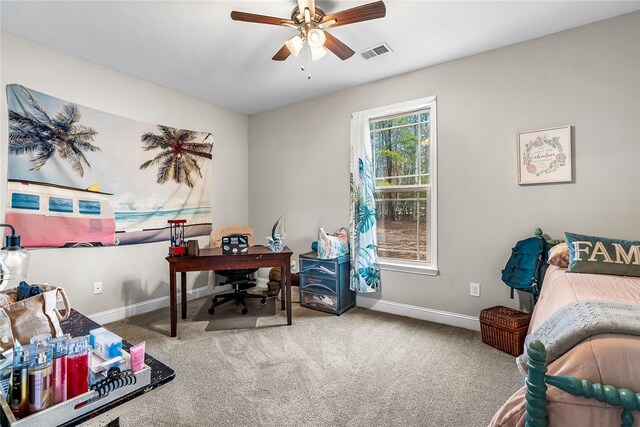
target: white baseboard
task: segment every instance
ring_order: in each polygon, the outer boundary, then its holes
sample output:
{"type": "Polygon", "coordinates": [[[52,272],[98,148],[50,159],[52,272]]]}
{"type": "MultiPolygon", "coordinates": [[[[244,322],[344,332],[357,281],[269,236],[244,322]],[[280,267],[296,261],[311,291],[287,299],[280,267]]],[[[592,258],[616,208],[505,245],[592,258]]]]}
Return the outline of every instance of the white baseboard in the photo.
{"type": "Polygon", "coordinates": [[[356,306],[378,311],[439,323],[472,330],[480,331],[480,327],[479,318],[462,314],[443,311],[416,306],[368,297],[358,294],[356,298],[356,306]]]}
{"type": "MultiPolygon", "coordinates": [[[[124,319],[133,316],[142,314],[170,306],[169,296],[165,296],[125,306],[97,313],[87,316],[92,320],[100,324],[104,324],[124,319]]],[[[187,299],[190,300],[213,294],[222,290],[221,287],[216,288],[216,292],[212,291],[209,287],[205,287],[187,291],[187,299]]],[[[178,292],[177,297],[178,304],[180,303],[181,297],[181,292],[178,292]]]]}
{"type": "MultiPolygon", "coordinates": [[[[129,317],[168,307],[170,305],[169,296],[165,296],[146,301],[108,310],[90,315],[88,317],[98,323],[103,324],[114,322],[129,317]]],[[[214,291],[206,287],[187,291],[187,299],[190,300],[231,290],[230,286],[223,286],[217,285],[214,291]]],[[[257,286],[267,288],[267,278],[257,278],[257,286]]],[[[182,294],[178,291],[177,298],[178,304],[182,294]]]]}
{"type": "MultiPolygon", "coordinates": [[[[397,315],[413,318],[479,331],[480,326],[478,317],[432,309],[357,295],[356,306],[397,315]]],[[[87,316],[100,324],[110,323],[133,316],[164,308],[169,306],[169,295],[101,312],[87,316]]],[[[187,299],[191,300],[229,290],[229,286],[218,286],[214,291],[206,287],[187,291],[187,299]]],[[[258,287],[266,287],[267,279],[258,277],[258,287]]],[[[181,293],[178,293],[176,300],[180,301],[181,293]]]]}

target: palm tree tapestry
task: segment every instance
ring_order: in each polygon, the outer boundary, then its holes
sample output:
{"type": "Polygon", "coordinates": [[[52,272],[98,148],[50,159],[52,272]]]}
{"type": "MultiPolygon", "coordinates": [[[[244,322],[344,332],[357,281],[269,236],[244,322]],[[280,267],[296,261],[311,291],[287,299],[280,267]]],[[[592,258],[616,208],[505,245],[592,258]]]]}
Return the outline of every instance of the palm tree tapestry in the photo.
{"type": "Polygon", "coordinates": [[[50,96],[16,84],[7,85],[9,120],[8,194],[6,205],[6,221],[16,227],[22,236],[22,243],[28,247],[63,247],[119,245],[169,240],[168,219],[186,219],[185,237],[209,234],[211,230],[211,206],[210,202],[213,137],[211,132],[201,132],[145,123],[113,115],[50,96]]]}
{"type": "Polygon", "coordinates": [[[163,184],[169,180],[173,180],[177,183],[185,183],[192,189],[197,175],[202,178],[201,170],[197,162],[198,158],[212,159],[211,152],[213,144],[205,141],[212,136],[208,132],[201,142],[195,141],[198,136],[198,132],[158,125],[159,135],[150,132],[142,135],[143,151],[162,150],[156,157],[143,163],[139,169],[145,169],[152,165],[158,165],[157,183],[163,184]]]}

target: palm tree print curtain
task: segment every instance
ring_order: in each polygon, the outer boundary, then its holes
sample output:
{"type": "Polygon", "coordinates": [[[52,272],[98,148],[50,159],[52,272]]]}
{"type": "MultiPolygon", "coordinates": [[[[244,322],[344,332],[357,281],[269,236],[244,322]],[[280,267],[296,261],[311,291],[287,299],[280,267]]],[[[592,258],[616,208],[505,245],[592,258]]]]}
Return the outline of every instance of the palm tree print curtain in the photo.
{"type": "Polygon", "coordinates": [[[378,264],[376,226],[375,195],[375,186],[373,175],[372,151],[369,130],[369,121],[367,116],[361,113],[357,113],[352,116],[351,127],[351,152],[350,156],[351,166],[350,175],[351,197],[350,222],[351,266],[351,277],[350,286],[352,290],[362,293],[379,292],[381,286],[379,265],[378,264]]]}

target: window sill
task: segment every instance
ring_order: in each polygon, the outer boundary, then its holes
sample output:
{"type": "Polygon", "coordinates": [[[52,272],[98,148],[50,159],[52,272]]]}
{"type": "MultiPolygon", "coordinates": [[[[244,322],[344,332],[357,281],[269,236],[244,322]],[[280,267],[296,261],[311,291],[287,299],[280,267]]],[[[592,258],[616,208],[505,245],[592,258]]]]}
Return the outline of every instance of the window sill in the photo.
{"type": "Polygon", "coordinates": [[[414,263],[405,263],[392,261],[380,260],[379,263],[380,269],[386,271],[391,271],[432,276],[436,276],[438,273],[437,267],[427,266],[422,265],[414,263]]]}

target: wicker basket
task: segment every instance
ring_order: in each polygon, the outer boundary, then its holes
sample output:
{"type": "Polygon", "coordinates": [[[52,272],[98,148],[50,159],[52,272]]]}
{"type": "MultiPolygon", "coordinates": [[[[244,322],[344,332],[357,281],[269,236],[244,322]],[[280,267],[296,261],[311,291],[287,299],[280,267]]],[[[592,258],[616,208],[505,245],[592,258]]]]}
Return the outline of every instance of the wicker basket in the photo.
{"type": "Polygon", "coordinates": [[[526,335],[531,317],[530,314],[506,307],[502,306],[496,306],[481,311],[480,320],[482,338],[483,342],[509,354],[516,356],[522,354],[526,335]]]}

